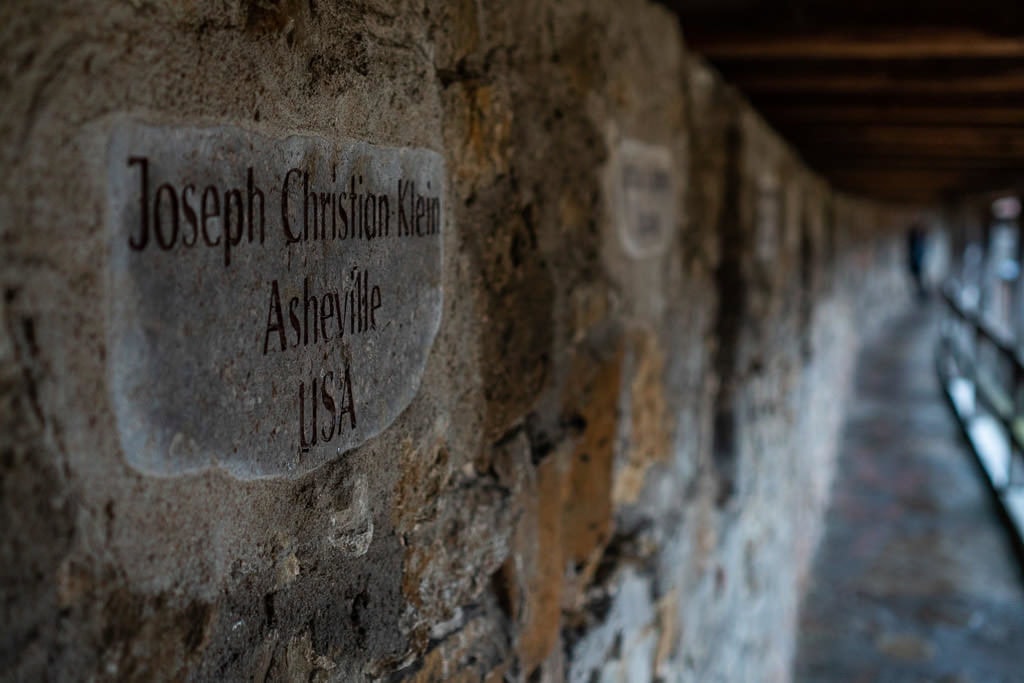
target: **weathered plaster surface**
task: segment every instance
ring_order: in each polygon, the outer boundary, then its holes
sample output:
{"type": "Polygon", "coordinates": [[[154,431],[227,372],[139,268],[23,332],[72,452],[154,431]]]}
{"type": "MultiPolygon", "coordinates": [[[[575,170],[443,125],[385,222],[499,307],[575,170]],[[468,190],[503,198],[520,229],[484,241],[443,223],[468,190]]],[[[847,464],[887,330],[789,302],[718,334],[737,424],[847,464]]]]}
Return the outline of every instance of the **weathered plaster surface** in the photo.
{"type": "Polygon", "coordinates": [[[899,255],[883,236],[899,217],[830,192],[717,76],[687,54],[674,17],[647,2],[242,2],[15,2],[0,8],[0,176],[2,453],[0,669],[11,679],[179,680],[574,680],[783,681],[789,674],[797,596],[827,493],[842,397],[858,334],[897,302],[899,255]],[[140,473],[123,448],[106,378],[121,360],[110,352],[105,148],[115,121],[127,116],[164,126],[235,126],[276,139],[295,134],[437,151],[446,168],[441,323],[409,406],[377,436],[300,477],[242,480],[216,469],[167,478],[140,473]],[[638,251],[622,241],[615,166],[629,140],[658,150],[672,171],[669,239],[638,251]]]}

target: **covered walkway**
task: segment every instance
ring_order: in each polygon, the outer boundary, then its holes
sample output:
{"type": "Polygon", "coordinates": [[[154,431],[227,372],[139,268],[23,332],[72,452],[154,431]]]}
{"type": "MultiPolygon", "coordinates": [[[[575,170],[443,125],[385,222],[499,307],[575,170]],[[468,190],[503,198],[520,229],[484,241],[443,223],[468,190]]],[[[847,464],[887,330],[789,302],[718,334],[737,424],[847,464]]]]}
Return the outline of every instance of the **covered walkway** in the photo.
{"type": "Polygon", "coordinates": [[[975,683],[1018,682],[1024,680],[1024,592],[1019,565],[983,480],[942,393],[935,371],[936,314],[925,309],[909,311],[891,322],[866,345],[859,360],[856,384],[845,424],[832,503],[802,611],[795,679],[798,683],[912,682],[975,683]]]}

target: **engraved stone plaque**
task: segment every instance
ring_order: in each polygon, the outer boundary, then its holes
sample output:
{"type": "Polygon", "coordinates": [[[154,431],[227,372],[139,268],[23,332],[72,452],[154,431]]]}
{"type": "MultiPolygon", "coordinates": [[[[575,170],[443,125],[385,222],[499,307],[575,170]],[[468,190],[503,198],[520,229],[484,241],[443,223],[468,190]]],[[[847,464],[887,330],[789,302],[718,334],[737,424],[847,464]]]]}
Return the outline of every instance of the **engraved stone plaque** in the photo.
{"type": "Polygon", "coordinates": [[[171,475],[217,466],[240,478],[294,476],[310,470],[379,434],[406,408],[416,393],[440,320],[444,174],[443,158],[431,150],[381,147],[358,141],[334,141],[306,136],[272,138],[230,127],[160,127],[125,121],[115,128],[108,149],[108,380],[124,454],[132,465],[149,473],[171,475]]]}
{"type": "Polygon", "coordinates": [[[676,196],[671,152],[664,147],[651,145],[633,140],[623,140],[618,149],[619,180],[618,217],[619,233],[625,250],[634,258],[646,258],[661,254],[668,245],[675,227],[676,207],[676,196]]]}

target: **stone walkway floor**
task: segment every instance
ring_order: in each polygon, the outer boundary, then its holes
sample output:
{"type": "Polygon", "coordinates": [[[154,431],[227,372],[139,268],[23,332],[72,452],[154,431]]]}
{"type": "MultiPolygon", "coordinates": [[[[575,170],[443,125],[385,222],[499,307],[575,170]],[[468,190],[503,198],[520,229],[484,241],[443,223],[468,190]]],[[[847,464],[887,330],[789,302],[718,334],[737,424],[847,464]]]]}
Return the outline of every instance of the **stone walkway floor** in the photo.
{"type": "Polygon", "coordinates": [[[908,683],[1024,683],[1024,584],[1022,574],[972,456],[960,436],[956,422],[941,393],[934,366],[934,318],[926,311],[917,309],[894,320],[866,345],[859,360],[854,396],[848,409],[831,509],[802,612],[794,680],[798,683],[908,683]]]}

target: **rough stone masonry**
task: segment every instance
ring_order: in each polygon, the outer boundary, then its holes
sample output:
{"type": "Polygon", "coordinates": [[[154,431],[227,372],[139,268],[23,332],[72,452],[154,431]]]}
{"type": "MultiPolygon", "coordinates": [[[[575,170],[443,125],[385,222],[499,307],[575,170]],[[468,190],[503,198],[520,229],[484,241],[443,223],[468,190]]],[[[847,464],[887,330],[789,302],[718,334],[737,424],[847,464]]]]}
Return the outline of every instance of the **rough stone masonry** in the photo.
{"type": "Polygon", "coordinates": [[[827,494],[842,400],[857,339],[902,297],[897,245],[887,238],[900,214],[835,193],[805,167],[743,101],[687,50],[674,16],[645,0],[377,1],[220,0],[59,3],[12,1],[0,7],[0,321],[0,573],[0,672],[8,680],[643,681],[755,682],[788,680],[796,606],[827,494]]]}

